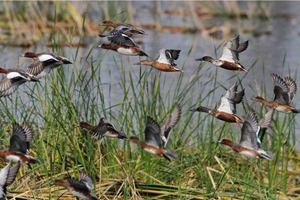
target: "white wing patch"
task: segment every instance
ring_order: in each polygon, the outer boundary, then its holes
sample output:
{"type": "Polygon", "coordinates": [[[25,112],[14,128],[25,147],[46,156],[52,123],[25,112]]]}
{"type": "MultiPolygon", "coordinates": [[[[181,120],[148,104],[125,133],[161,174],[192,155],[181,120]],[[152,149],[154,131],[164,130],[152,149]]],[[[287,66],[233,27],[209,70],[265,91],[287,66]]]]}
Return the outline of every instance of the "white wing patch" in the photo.
{"type": "Polygon", "coordinates": [[[50,60],[60,61],[59,60],[52,56],[47,54],[44,54],[38,57],[38,59],[42,62],[50,60]]]}
{"type": "Polygon", "coordinates": [[[167,58],[166,57],[165,53],[165,49],[161,49],[160,51],[159,49],[160,55],[157,61],[160,63],[162,63],[170,65],[170,64],[167,58]]]}
{"type": "Polygon", "coordinates": [[[235,62],[233,57],[232,52],[227,46],[226,44],[223,48],[223,52],[222,57],[218,60],[225,60],[231,62],[235,62]]]}
{"type": "Polygon", "coordinates": [[[11,72],[7,74],[7,78],[10,79],[16,78],[17,77],[21,77],[25,79],[27,79],[19,73],[17,72],[11,72]]]}
{"type": "Polygon", "coordinates": [[[220,111],[225,112],[230,114],[234,114],[231,108],[232,105],[231,104],[228,99],[224,96],[222,96],[221,99],[221,103],[218,109],[220,111]]]}

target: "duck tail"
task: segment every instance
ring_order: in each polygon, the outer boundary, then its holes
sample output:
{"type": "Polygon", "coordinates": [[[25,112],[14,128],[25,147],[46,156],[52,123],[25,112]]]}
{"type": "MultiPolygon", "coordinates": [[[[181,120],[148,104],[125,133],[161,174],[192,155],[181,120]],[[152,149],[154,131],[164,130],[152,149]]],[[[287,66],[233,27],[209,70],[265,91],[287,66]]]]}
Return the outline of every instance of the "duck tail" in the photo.
{"type": "Polygon", "coordinates": [[[243,124],[243,121],[242,120],[237,118],[236,121],[237,123],[242,124],[243,124]]]}
{"type": "Polygon", "coordinates": [[[178,158],[178,154],[173,150],[164,150],[163,156],[168,160],[171,161],[177,158],[178,158]]]}
{"type": "Polygon", "coordinates": [[[41,163],[38,159],[32,158],[28,161],[28,164],[41,164],[41,163]]]}
{"type": "Polygon", "coordinates": [[[144,56],[149,57],[145,52],[141,50],[139,54],[139,56],[144,56]]]}
{"type": "Polygon", "coordinates": [[[241,64],[239,69],[238,67],[238,71],[247,72],[248,72],[241,64]]]}
{"type": "Polygon", "coordinates": [[[269,160],[272,160],[274,158],[274,154],[272,152],[268,151],[266,152],[261,152],[260,157],[261,158],[269,160]]]}
{"type": "Polygon", "coordinates": [[[292,108],[292,112],[295,113],[300,113],[300,110],[296,109],[297,108],[292,108]]]}

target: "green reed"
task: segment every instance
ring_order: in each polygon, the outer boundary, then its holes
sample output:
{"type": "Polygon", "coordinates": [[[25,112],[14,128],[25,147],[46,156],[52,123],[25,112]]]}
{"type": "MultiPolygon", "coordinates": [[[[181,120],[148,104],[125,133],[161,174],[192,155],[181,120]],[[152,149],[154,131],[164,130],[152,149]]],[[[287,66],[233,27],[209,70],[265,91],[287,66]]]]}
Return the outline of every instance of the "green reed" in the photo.
{"type": "MultiPolygon", "coordinates": [[[[295,116],[276,112],[263,144],[264,149],[272,151],[275,156],[273,161],[259,160],[252,160],[237,154],[230,149],[218,144],[219,140],[226,137],[238,142],[240,138],[241,126],[220,121],[205,113],[191,113],[188,109],[203,105],[214,109],[217,98],[235,82],[239,81],[239,89],[246,88],[246,96],[248,90],[256,91],[256,87],[243,85],[243,81],[255,68],[260,67],[257,60],[247,66],[248,73],[230,72],[232,76],[223,84],[218,79],[225,70],[214,68],[208,69],[208,64],[199,64],[187,82],[183,80],[184,73],[166,73],[144,66],[136,66],[122,55],[106,53],[102,58],[93,58],[91,51],[101,51],[94,44],[83,59],[79,53],[79,46],[73,51],[61,48],[59,44],[66,40],[71,44],[79,29],[83,33],[89,29],[84,13],[79,28],[68,28],[66,32],[57,31],[52,33],[50,39],[53,51],[69,58],[74,64],[57,68],[39,84],[28,83],[11,96],[0,100],[1,132],[1,140],[3,149],[9,146],[9,137],[12,133],[12,123],[25,121],[31,124],[35,134],[30,153],[42,161],[41,165],[22,166],[14,184],[8,187],[8,197],[10,198],[18,194],[18,198],[29,199],[57,199],[65,190],[49,184],[52,180],[69,177],[79,177],[79,170],[85,170],[95,181],[95,192],[101,199],[141,199],[198,199],[221,198],[246,199],[278,199],[289,195],[290,188],[296,188],[295,179],[299,176],[297,165],[299,157],[295,149],[297,144],[295,122],[295,116]],[[106,137],[100,141],[93,140],[88,132],[78,127],[79,121],[86,121],[92,124],[97,124],[101,117],[105,117],[118,129],[130,136],[136,136],[143,140],[147,115],[151,116],[161,124],[169,115],[177,103],[182,106],[182,115],[178,125],[173,129],[167,148],[176,150],[180,158],[171,162],[143,151],[137,146],[126,141],[106,137]],[[121,79],[117,82],[105,82],[102,76],[105,71],[112,81],[113,74],[118,74],[121,79]],[[110,70],[101,62],[110,55],[115,65],[110,70]],[[123,92],[118,97],[118,102],[114,103],[116,90],[123,92]],[[204,74],[210,78],[204,80],[204,74]]],[[[241,104],[237,106],[238,114],[243,119],[250,107],[254,107],[260,120],[267,109],[257,103],[250,102],[246,97],[241,104]]],[[[55,7],[54,27],[60,21],[69,18],[75,23],[76,19],[74,14],[62,14],[68,11],[71,5],[65,2],[66,8],[55,7]]],[[[117,5],[109,4],[109,12],[102,15],[112,18],[118,15],[117,5]]],[[[270,99],[265,83],[261,82],[256,86],[270,99]]],[[[189,55],[193,48],[192,46],[186,55],[181,55],[180,59],[195,59],[189,55]]],[[[32,9],[36,8],[38,3],[31,1],[32,9]]],[[[12,4],[6,2],[6,9],[12,9],[12,4]]],[[[265,80],[271,81],[269,74],[264,74],[265,80]]],[[[84,42],[84,34],[82,34],[78,42],[84,42]]],[[[179,66],[183,71],[187,67],[184,62],[183,66],[179,66]]],[[[216,53],[221,51],[221,45],[216,48],[216,53]]],[[[20,12],[24,16],[32,14],[20,12]]],[[[8,162],[2,161],[3,167],[8,162]]],[[[10,14],[18,16],[18,12],[10,14]]]]}

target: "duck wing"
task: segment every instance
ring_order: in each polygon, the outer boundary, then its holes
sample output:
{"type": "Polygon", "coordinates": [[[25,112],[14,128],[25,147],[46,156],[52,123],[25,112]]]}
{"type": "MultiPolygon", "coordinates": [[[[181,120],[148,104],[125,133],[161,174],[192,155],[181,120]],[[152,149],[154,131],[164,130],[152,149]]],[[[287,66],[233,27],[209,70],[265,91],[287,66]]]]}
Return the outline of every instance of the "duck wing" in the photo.
{"type": "Polygon", "coordinates": [[[92,190],[94,186],[93,185],[93,181],[91,177],[86,174],[82,172],[81,171],[80,178],[80,182],[84,183],[89,190],[90,191],[92,190]]]}
{"type": "Polygon", "coordinates": [[[144,130],[145,136],[145,141],[147,144],[157,148],[163,148],[162,143],[160,135],[160,131],[161,132],[159,124],[153,119],[151,117],[147,116],[147,121],[145,131],[144,130]]]}
{"type": "Polygon", "coordinates": [[[9,79],[5,76],[5,78],[4,76],[0,82],[0,97],[5,97],[13,93],[18,89],[19,85],[20,85],[26,82],[26,80],[22,79],[17,80],[9,79]]]}
{"type": "Polygon", "coordinates": [[[76,189],[76,190],[90,192],[89,188],[86,186],[86,184],[80,181],[76,180],[72,178],[68,179],[70,186],[76,189]]]}
{"type": "Polygon", "coordinates": [[[253,109],[251,108],[248,112],[248,113],[242,127],[242,130],[240,144],[243,146],[254,149],[257,149],[257,133],[259,130],[259,126],[257,117],[253,109]]]}
{"type": "Polygon", "coordinates": [[[181,109],[180,105],[177,104],[175,107],[175,108],[168,119],[161,125],[161,133],[162,145],[165,147],[168,141],[170,133],[175,125],[177,124],[180,118],[181,114],[181,109]]]}
{"type": "Polygon", "coordinates": [[[10,145],[9,150],[13,152],[18,152],[24,154],[28,153],[27,152],[27,148],[26,137],[24,130],[17,124],[13,124],[13,134],[10,139],[10,145]]]}
{"type": "Polygon", "coordinates": [[[281,77],[276,74],[271,74],[274,85],[275,85],[273,91],[275,95],[274,100],[276,102],[280,104],[282,104],[289,105],[290,101],[290,98],[288,93],[289,91],[289,87],[286,83],[281,77]]]}
{"type": "Polygon", "coordinates": [[[138,46],[131,38],[121,31],[119,31],[113,32],[113,31],[107,36],[108,40],[114,44],[119,44],[129,46],[138,47],[138,46]]]}
{"type": "Polygon", "coordinates": [[[165,55],[168,60],[172,66],[176,66],[175,60],[177,60],[179,56],[181,50],[167,49],[165,51],[165,55]]]}
{"type": "Polygon", "coordinates": [[[235,83],[232,87],[223,94],[221,98],[221,103],[218,109],[220,111],[222,111],[231,114],[235,114],[236,112],[236,104],[237,104],[241,102],[244,96],[244,90],[241,91],[237,93],[237,83],[235,83]]]}
{"type": "Polygon", "coordinates": [[[273,108],[269,110],[259,122],[259,129],[257,133],[257,144],[258,148],[261,148],[261,145],[263,141],[265,133],[266,133],[266,131],[269,127],[273,117],[275,109],[273,108]]]}
{"type": "Polygon", "coordinates": [[[237,48],[237,52],[240,53],[246,50],[249,44],[249,40],[248,40],[244,42],[239,44],[239,47],[237,48]]]}
{"type": "Polygon", "coordinates": [[[26,148],[27,150],[25,151],[29,152],[30,148],[30,142],[32,141],[34,133],[30,127],[25,123],[24,122],[20,125],[24,132],[26,137],[26,148]]]}
{"type": "Polygon", "coordinates": [[[223,47],[223,52],[222,57],[218,60],[224,60],[229,62],[238,63],[239,59],[238,58],[238,52],[236,51],[232,51],[231,48],[232,46],[232,42],[230,41],[226,43],[225,43],[223,47]]]}
{"type": "Polygon", "coordinates": [[[289,104],[293,101],[295,94],[297,90],[297,85],[295,81],[291,78],[289,77],[285,77],[285,82],[287,86],[289,89],[288,93],[289,97],[289,104]]]}
{"type": "Polygon", "coordinates": [[[20,161],[19,161],[12,167],[10,167],[8,175],[6,181],[6,186],[7,186],[11,185],[14,181],[16,177],[20,167],[20,161]]]}

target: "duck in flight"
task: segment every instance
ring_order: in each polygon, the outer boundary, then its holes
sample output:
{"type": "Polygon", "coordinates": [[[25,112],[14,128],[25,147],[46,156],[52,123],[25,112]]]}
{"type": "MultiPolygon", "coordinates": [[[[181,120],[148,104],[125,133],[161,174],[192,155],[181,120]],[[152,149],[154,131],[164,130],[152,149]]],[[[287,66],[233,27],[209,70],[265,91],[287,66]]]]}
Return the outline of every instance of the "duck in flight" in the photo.
{"type": "Polygon", "coordinates": [[[270,108],[273,108],[278,111],[286,113],[299,113],[300,111],[290,105],[292,101],[293,100],[297,90],[297,85],[295,81],[291,78],[289,77],[285,77],[285,79],[283,79],[279,76],[278,75],[273,73],[271,75],[274,85],[275,85],[273,91],[275,96],[273,101],[269,101],[259,96],[254,97],[256,98],[252,98],[252,100],[262,103],[270,108]]]}
{"type": "Polygon", "coordinates": [[[39,53],[27,52],[24,54],[20,56],[22,57],[31,58],[33,59],[33,63],[26,69],[27,72],[36,76],[37,79],[39,79],[43,78],[48,75],[51,71],[51,70],[56,68],[62,65],[71,64],[73,63],[66,58],[57,54],[53,53],[45,53],[47,52],[39,53]]]}
{"type": "Polygon", "coordinates": [[[20,85],[21,85],[27,82],[39,82],[38,78],[32,74],[29,73],[24,71],[24,70],[17,68],[9,69],[5,69],[0,67],[0,73],[4,73],[6,75],[1,79],[0,84],[0,97],[5,97],[10,95],[16,91],[20,85]]]}
{"type": "Polygon", "coordinates": [[[223,53],[220,59],[217,60],[209,56],[205,56],[195,60],[198,61],[202,61],[209,62],[218,67],[220,67],[229,70],[235,70],[247,72],[247,71],[239,62],[239,54],[247,49],[249,42],[248,40],[242,43],[239,43],[239,36],[237,36],[229,41],[223,45],[223,53]]]}
{"type": "Polygon", "coordinates": [[[36,164],[40,164],[40,161],[29,155],[28,154],[28,153],[30,149],[30,143],[33,137],[33,132],[29,127],[27,124],[23,123],[19,125],[19,124],[14,123],[13,126],[13,134],[10,139],[10,145],[8,150],[1,150],[0,153],[0,157],[3,157],[11,161],[16,162],[20,161],[22,163],[36,164]]]}
{"type": "Polygon", "coordinates": [[[244,89],[239,92],[237,92],[237,83],[235,83],[227,92],[222,95],[221,100],[220,106],[216,109],[212,109],[200,106],[196,108],[190,109],[190,111],[194,112],[198,111],[199,112],[203,112],[208,113],[216,118],[226,122],[234,123],[238,123],[242,124],[244,122],[237,116],[236,115],[236,104],[239,104],[242,100],[245,94],[245,93],[244,89]]]}
{"type": "Polygon", "coordinates": [[[271,122],[273,116],[274,110],[270,109],[262,119],[259,123],[256,115],[253,109],[250,109],[243,124],[241,132],[241,138],[239,143],[235,143],[228,139],[222,139],[219,143],[230,147],[231,148],[236,152],[244,156],[251,158],[259,158],[271,160],[274,158],[273,153],[271,152],[266,151],[261,148],[261,144],[266,130],[269,126],[271,122]]]}
{"type": "Polygon", "coordinates": [[[169,49],[160,49],[159,51],[160,55],[158,59],[153,61],[143,60],[136,63],[133,65],[145,65],[150,66],[158,70],[166,72],[184,72],[175,66],[177,66],[178,65],[174,62],[179,58],[179,54],[181,50],[169,49]]]}
{"type": "Polygon", "coordinates": [[[80,180],[78,180],[71,178],[63,180],[53,180],[55,181],[51,182],[51,185],[55,185],[64,187],[69,190],[70,193],[77,197],[79,197],[85,200],[98,200],[98,199],[95,194],[94,194],[91,192],[93,188],[94,187],[92,178],[83,172],[81,172],[80,175],[80,180]]]}
{"type": "Polygon", "coordinates": [[[124,55],[133,56],[149,56],[133,41],[134,40],[130,37],[135,34],[141,34],[145,35],[146,33],[142,30],[137,28],[130,24],[122,23],[116,24],[112,22],[108,21],[105,21],[99,25],[104,26],[114,27],[114,29],[108,34],[107,35],[99,34],[100,37],[107,37],[107,39],[112,43],[108,44],[105,44],[105,43],[98,45],[98,47],[104,49],[108,50],[112,50],[124,55]]]}
{"type": "Polygon", "coordinates": [[[123,139],[127,139],[126,135],[123,133],[115,129],[115,127],[104,118],[102,117],[100,120],[99,124],[96,126],[91,125],[86,122],[80,122],[79,126],[86,129],[90,130],[93,138],[97,140],[99,140],[103,138],[104,136],[109,137],[123,139]]]}
{"type": "Polygon", "coordinates": [[[143,141],[139,140],[139,138],[132,136],[129,138],[130,142],[136,143],[138,145],[143,149],[149,153],[163,157],[170,161],[177,158],[178,157],[176,152],[175,151],[166,149],[163,145],[161,132],[161,128],[157,122],[153,119],[151,117],[147,116],[147,120],[146,127],[144,131],[145,137],[145,141],[143,141]]]}
{"type": "MultiPolygon", "coordinates": [[[[116,23],[109,21],[104,21],[98,26],[104,26],[111,27],[115,28],[112,30],[117,31],[122,30],[123,33],[130,37],[135,34],[147,35],[145,31],[131,24],[127,23],[116,23]]],[[[98,35],[101,37],[107,37],[107,35],[98,35]]]]}

